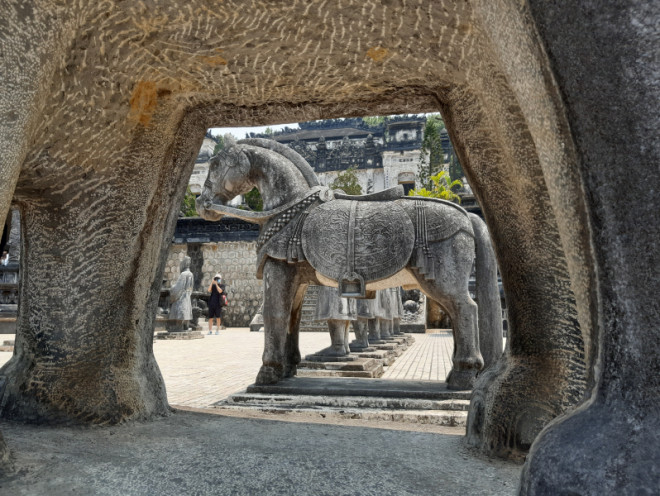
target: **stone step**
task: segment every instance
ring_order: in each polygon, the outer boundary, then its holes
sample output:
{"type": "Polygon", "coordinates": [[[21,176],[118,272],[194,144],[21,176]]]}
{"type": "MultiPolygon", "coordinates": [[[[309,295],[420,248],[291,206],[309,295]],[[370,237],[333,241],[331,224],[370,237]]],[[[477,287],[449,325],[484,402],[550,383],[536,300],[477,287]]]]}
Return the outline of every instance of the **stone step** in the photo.
{"type": "Polygon", "coordinates": [[[325,370],[361,371],[371,370],[383,365],[374,358],[362,358],[354,356],[341,357],[322,357],[326,360],[316,359],[309,359],[317,357],[310,356],[298,364],[298,370],[304,369],[325,370]]]}
{"type": "Polygon", "coordinates": [[[408,398],[437,400],[456,399],[470,400],[470,390],[459,391],[449,390],[445,382],[431,381],[397,380],[349,378],[325,378],[291,377],[280,381],[275,384],[262,385],[252,384],[247,389],[247,393],[255,393],[275,395],[347,396],[368,396],[386,398],[408,398]]]}
{"type": "Polygon", "coordinates": [[[300,377],[315,378],[329,377],[360,378],[379,378],[384,374],[384,370],[382,364],[377,365],[379,366],[369,370],[338,370],[316,369],[298,369],[297,374],[300,377]]]}
{"type": "Polygon", "coordinates": [[[277,406],[303,408],[313,408],[328,407],[344,409],[349,408],[363,408],[397,410],[434,410],[457,411],[468,411],[470,401],[465,399],[432,400],[411,398],[393,398],[362,396],[326,396],[304,395],[275,395],[252,393],[236,393],[225,400],[216,405],[237,405],[270,407],[277,406]]]}
{"type": "Polygon", "coordinates": [[[181,340],[204,339],[204,334],[200,331],[193,331],[173,332],[163,331],[161,332],[156,332],[154,338],[154,339],[177,340],[181,340]]]}
{"type": "Polygon", "coordinates": [[[332,408],[320,408],[316,409],[287,406],[257,406],[235,405],[219,405],[214,408],[220,410],[237,411],[257,411],[279,415],[291,413],[313,417],[320,417],[326,419],[355,419],[380,422],[387,421],[421,424],[428,424],[446,426],[465,426],[467,421],[467,412],[458,410],[386,410],[362,408],[355,409],[351,408],[340,409],[332,408]]]}
{"type": "Polygon", "coordinates": [[[383,363],[377,359],[371,358],[362,358],[354,356],[330,358],[312,355],[299,363],[296,374],[300,377],[350,377],[373,378],[381,377],[384,373],[383,363]]]}
{"type": "Polygon", "coordinates": [[[373,358],[378,360],[382,362],[384,366],[388,366],[395,362],[396,354],[390,351],[382,350],[375,350],[373,351],[351,351],[351,355],[363,358],[373,358]]]}

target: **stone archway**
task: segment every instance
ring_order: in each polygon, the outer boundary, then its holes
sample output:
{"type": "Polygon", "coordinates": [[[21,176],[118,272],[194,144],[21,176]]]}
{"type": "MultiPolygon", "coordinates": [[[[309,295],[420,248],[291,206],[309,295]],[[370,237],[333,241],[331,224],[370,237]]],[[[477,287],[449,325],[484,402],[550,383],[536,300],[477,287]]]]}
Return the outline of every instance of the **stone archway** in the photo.
{"type": "MultiPolygon", "coordinates": [[[[15,356],[0,372],[4,379],[0,412],[4,417],[38,421],[113,423],[168,413],[161,376],[153,359],[151,333],[165,251],[185,185],[206,128],[215,125],[249,125],[342,116],[442,110],[465,172],[482,207],[495,244],[509,306],[510,344],[500,364],[480,379],[472,405],[468,440],[488,451],[507,456],[521,457],[545,424],[581,400],[587,387],[603,385],[592,368],[599,345],[607,347],[610,373],[627,360],[627,350],[594,339],[595,331],[616,321],[604,319],[599,302],[605,301],[613,312],[624,307],[631,287],[620,288],[608,273],[597,274],[596,268],[618,267],[619,259],[609,257],[614,233],[603,220],[618,226],[627,219],[602,206],[613,178],[595,169],[589,121],[580,114],[597,115],[605,109],[574,81],[598,76],[608,83],[610,100],[639,104],[627,91],[625,70],[616,82],[596,64],[588,75],[569,61],[574,57],[592,60],[607,58],[592,46],[593,39],[610,46],[607,20],[581,15],[584,26],[601,22],[607,29],[586,34],[560,22],[573,16],[571,5],[541,7],[540,2],[487,1],[360,4],[360,9],[322,2],[285,4],[261,2],[254,13],[238,12],[223,3],[210,10],[205,2],[161,0],[151,8],[128,2],[63,7],[44,0],[19,11],[12,8],[3,34],[14,42],[5,63],[17,84],[4,86],[9,98],[0,98],[0,107],[13,125],[2,128],[0,170],[7,179],[0,190],[0,218],[5,216],[12,195],[21,209],[26,252],[20,263],[24,276],[15,356]],[[594,249],[592,232],[602,245],[594,249]]],[[[643,22],[630,32],[640,37],[610,65],[618,68],[653,36],[643,22]]],[[[637,316],[648,324],[658,319],[637,306],[622,325],[626,333],[637,316]]],[[[633,0],[616,7],[621,13],[636,11],[633,0]]],[[[640,356],[658,356],[657,339],[640,356]]],[[[648,78],[635,86],[643,94],[653,86],[648,78]]],[[[635,138],[657,140],[640,130],[635,138]]],[[[648,152],[637,152],[642,162],[648,164],[648,152]]],[[[644,380],[657,390],[657,377],[644,380]]]]}
{"type": "MultiPolygon", "coordinates": [[[[529,412],[505,429],[503,439],[494,439],[487,425],[479,427],[485,446],[523,452],[543,425],[579,400],[584,386],[584,366],[575,373],[568,366],[582,350],[572,344],[562,351],[564,334],[580,340],[565,259],[560,246],[559,229],[547,192],[536,143],[505,72],[506,68],[490,37],[494,34],[483,15],[468,4],[439,4],[431,13],[433,22],[411,26],[379,18],[390,9],[394,19],[413,17],[413,12],[397,4],[344,19],[346,35],[325,38],[301,52],[274,40],[284,25],[263,34],[249,18],[213,23],[224,35],[207,36],[205,46],[191,49],[189,38],[202,36],[199,28],[186,35],[186,22],[195,22],[199,12],[163,31],[163,19],[172,20],[176,4],[163,2],[159,15],[128,5],[117,5],[109,18],[92,6],[83,14],[98,19],[97,36],[83,37],[75,30],[70,33],[75,50],[63,53],[68,65],[55,71],[51,93],[84,81],[107,77],[114,85],[88,86],[95,99],[116,99],[114,129],[97,120],[62,120],[74,102],[84,108],[90,102],[73,91],[44,106],[45,117],[36,131],[45,141],[28,155],[14,192],[25,217],[27,251],[21,300],[30,304],[22,305],[16,357],[7,365],[3,415],[10,417],[113,422],[167,412],[161,379],[151,353],[150,333],[158,276],[164,247],[163,234],[171,231],[174,217],[169,208],[182,194],[181,178],[187,176],[204,129],[212,125],[304,120],[331,116],[443,110],[468,176],[485,210],[501,261],[507,298],[518,303],[511,308],[512,344],[517,335],[528,336],[514,352],[526,373],[513,375],[513,390],[522,391],[530,377],[547,375],[549,367],[538,355],[529,360],[530,352],[554,353],[555,384],[510,404],[511,394],[497,395],[493,387],[483,401],[502,414],[483,417],[499,425],[511,410],[529,412]],[[123,35],[148,36],[148,47],[118,38],[113,43],[101,35],[118,29],[116,20],[138,15],[146,21],[123,35]],[[98,148],[78,147],[65,136],[104,137],[98,148]],[[395,36],[386,43],[377,32],[358,28],[367,20],[381,24],[395,36]],[[52,281],[62,281],[62,289],[45,287],[31,266],[52,281]],[[68,356],[67,364],[36,352],[47,343],[54,356],[68,356]],[[545,277],[527,277],[523,284],[510,282],[545,267],[545,277]],[[516,190],[502,193],[494,186],[508,180],[516,190]],[[122,61],[107,55],[131,46],[122,61]],[[437,57],[429,57],[424,50],[445,47],[437,57]],[[298,75],[316,63],[318,67],[303,80],[298,75]],[[236,37],[219,51],[215,43],[236,37]],[[155,52],[177,60],[166,64],[155,52]],[[403,45],[409,35],[420,41],[403,45]],[[185,57],[169,47],[174,41],[185,57]],[[514,204],[524,197],[525,210],[514,204]],[[208,75],[216,76],[216,84],[208,84],[208,75]],[[481,179],[485,174],[495,178],[490,183],[481,179]],[[92,69],[86,58],[97,61],[92,69]],[[259,51],[249,45],[261,42],[259,51]],[[521,424],[526,436],[517,434],[521,424]],[[41,384],[53,384],[46,392],[41,384]]],[[[270,22],[276,19],[299,30],[289,36],[310,37],[307,27],[318,22],[335,23],[313,6],[303,9],[292,5],[283,12],[263,6],[270,22]]],[[[536,41],[524,27],[519,34],[528,44],[536,41]]],[[[523,52],[540,70],[541,62],[523,52]]],[[[558,117],[546,111],[544,118],[556,121],[558,117]]],[[[513,19],[521,12],[503,12],[513,19]]]]}

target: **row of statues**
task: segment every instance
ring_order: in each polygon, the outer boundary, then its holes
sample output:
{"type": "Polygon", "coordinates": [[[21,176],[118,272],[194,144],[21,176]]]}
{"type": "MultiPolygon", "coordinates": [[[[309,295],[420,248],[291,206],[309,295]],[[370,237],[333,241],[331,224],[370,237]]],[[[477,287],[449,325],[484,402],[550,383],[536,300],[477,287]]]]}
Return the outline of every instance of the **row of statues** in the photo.
{"type": "Polygon", "coordinates": [[[399,288],[390,288],[376,291],[376,297],[372,299],[365,299],[345,298],[340,296],[337,288],[321,286],[319,290],[315,316],[315,320],[323,320],[327,321],[331,339],[331,346],[315,353],[319,356],[336,357],[346,356],[352,351],[357,352],[370,350],[370,344],[382,344],[384,340],[401,334],[400,325],[403,309],[399,288]],[[349,344],[349,333],[351,322],[355,333],[355,340],[349,344]]]}

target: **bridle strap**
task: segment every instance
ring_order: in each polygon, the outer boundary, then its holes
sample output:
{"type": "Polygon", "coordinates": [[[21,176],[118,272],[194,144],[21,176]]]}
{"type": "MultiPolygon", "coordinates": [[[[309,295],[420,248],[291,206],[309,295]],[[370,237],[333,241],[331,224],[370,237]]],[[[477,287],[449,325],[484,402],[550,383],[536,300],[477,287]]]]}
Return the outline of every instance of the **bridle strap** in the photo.
{"type": "Polygon", "coordinates": [[[272,210],[261,212],[253,212],[215,203],[209,200],[204,205],[204,209],[217,212],[223,215],[229,215],[243,220],[261,225],[265,224],[269,220],[302,201],[310,196],[320,192],[319,197],[324,201],[328,201],[334,198],[332,192],[328,187],[322,186],[315,186],[309,190],[301,197],[300,197],[272,210]]]}

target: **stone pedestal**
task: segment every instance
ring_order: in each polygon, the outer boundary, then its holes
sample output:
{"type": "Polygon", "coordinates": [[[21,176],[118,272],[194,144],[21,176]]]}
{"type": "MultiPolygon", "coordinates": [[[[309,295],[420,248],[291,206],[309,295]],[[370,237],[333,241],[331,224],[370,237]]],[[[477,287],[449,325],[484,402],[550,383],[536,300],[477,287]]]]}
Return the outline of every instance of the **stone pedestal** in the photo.
{"type": "Polygon", "coordinates": [[[192,330],[190,331],[172,332],[166,331],[162,332],[158,332],[155,336],[156,339],[171,340],[185,340],[200,339],[204,338],[203,332],[196,330],[192,330]]]}
{"type": "Polygon", "coordinates": [[[297,372],[297,376],[302,377],[347,377],[370,378],[377,378],[382,376],[384,372],[382,362],[374,358],[364,358],[351,355],[344,357],[330,357],[319,355],[309,355],[298,365],[297,372]]]}
{"type": "Polygon", "coordinates": [[[4,340],[2,344],[1,346],[0,344],[0,352],[13,352],[14,348],[14,340],[4,340]]]}
{"type": "Polygon", "coordinates": [[[395,352],[391,350],[379,350],[375,348],[371,348],[365,350],[354,353],[355,356],[362,358],[373,358],[381,361],[384,366],[388,366],[392,364],[396,360],[397,356],[395,352]]]}
{"type": "Polygon", "coordinates": [[[249,325],[250,331],[251,332],[259,332],[264,329],[263,328],[264,324],[263,317],[261,311],[255,315],[249,325]]]}

